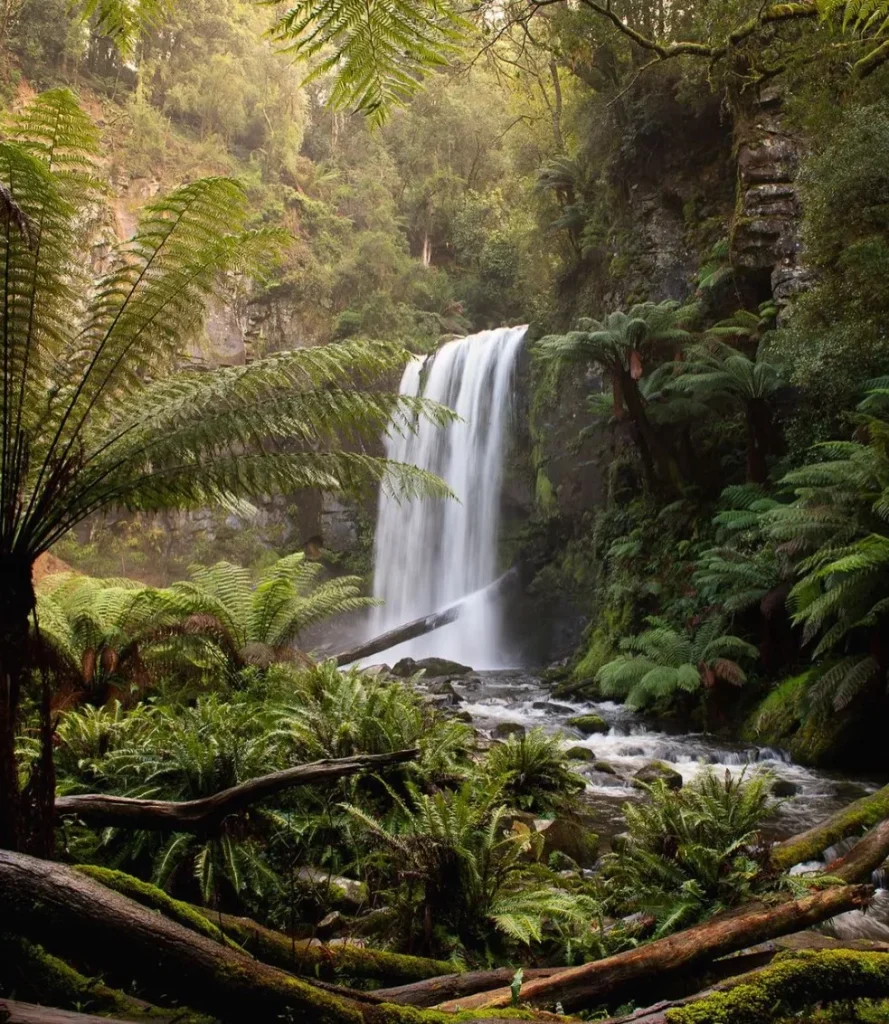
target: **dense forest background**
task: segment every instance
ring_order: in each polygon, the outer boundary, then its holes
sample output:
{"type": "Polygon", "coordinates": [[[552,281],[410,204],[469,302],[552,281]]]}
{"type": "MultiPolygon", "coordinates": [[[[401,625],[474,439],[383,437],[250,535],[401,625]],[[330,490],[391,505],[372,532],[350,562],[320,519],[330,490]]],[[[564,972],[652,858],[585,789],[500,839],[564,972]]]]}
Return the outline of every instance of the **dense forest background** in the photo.
{"type": "MultiPolygon", "coordinates": [[[[695,966],[688,993],[706,989],[712,958],[862,908],[872,896],[865,883],[889,856],[887,788],[856,787],[857,802],[807,833],[770,845],[779,789],[770,774],[703,769],[692,782],[658,760],[629,775],[591,751],[612,726],[597,712],[607,705],[683,736],[705,732],[739,752],[788,751],[799,765],[883,775],[889,672],[889,21],[884,0],[776,4],[723,0],[682,7],[654,0],[506,3],[457,12],[448,5],[376,4],[378,51],[333,0],[324,46],[295,60],[285,5],[213,0],[167,4],[0,0],[4,261],[3,473],[0,508],[0,883],[14,929],[0,934],[0,991],[78,1009],[156,1015],[143,998],[197,1023],[257,1012],[347,1024],[449,1020],[415,1007],[498,1008],[510,1019],[551,1019],[535,1009],[601,1014],[675,994],[676,967],[695,966]],[[525,727],[480,733],[463,703],[487,683],[450,661],[343,671],[330,659],[369,600],[377,487],[445,500],[440,480],[381,462],[381,435],[393,416],[448,424],[448,410],[393,393],[406,358],[471,332],[517,322],[530,325],[516,380],[500,556],[522,585],[506,616],[547,696],[533,710],[563,715],[570,737],[525,727]],[[631,795],[618,828],[589,794],[610,784],[631,795]],[[108,10],[130,14],[155,12],[136,32],[109,31],[108,10]]],[[[868,1020],[885,1019],[886,955],[870,948],[778,961],[774,973],[667,1013],[672,1021],[779,1021],[820,1000],[868,1020]]]]}

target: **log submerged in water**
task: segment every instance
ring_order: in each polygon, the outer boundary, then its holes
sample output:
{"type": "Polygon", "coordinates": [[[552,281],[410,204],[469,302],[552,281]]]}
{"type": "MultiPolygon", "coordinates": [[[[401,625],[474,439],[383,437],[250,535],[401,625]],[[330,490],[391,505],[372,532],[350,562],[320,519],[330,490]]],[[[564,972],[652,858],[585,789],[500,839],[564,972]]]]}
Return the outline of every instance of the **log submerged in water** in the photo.
{"type": "Polygon", "coordinates": [[[333,656],[333,660],[341,667],[385,651],[400,644],[453,623],[477,598],[495,596],[515,583],[518,579],[518,571],[514,566],[487,587],[470,595],[440,611],[404,624],[354,647],[333,656]]]}
{"type": "Polygon", "coordinates": [[[95,827],[124,827],[152,830],[203,833],[217,829],[225,817],[243,810],[258,801],[295,787],[328,782],[363,772],[415,760],[420,752],[413,749],[386,754],[362,755],[339,759],[325,759],[251,779],[206,798],[180,802],[132,798],[101,794],[88,794],[57,797],[55,803],[56,816],[75,815],[86,824],[95,827]]]}
{"type": "MultiPolygon", "coordinates": [[[[593,1006],[621,997],[644,979],[655,977],[666,979],[701,964],[758,943],[809,927],[846,911],[865,907],[873,887],[842,885],[800,899],[771,906],[761,904],[747,905],[693,927],[632,950],[563,971],[549,978],[534,980],[522,986],[520,1002],[538,1005],[560,1002],[566,1011],[593,1006]]],[[[513,999],[509,987],[439,1004],[441,1010],[480,1009],[508,1007],[513,999]]]]}

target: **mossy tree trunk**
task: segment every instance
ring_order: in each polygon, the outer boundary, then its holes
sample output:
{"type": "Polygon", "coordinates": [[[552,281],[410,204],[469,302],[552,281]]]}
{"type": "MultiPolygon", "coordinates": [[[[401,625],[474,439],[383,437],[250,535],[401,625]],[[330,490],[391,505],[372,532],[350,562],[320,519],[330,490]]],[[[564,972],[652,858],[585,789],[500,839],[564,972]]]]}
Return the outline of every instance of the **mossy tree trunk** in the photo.
{"type": "Polygon", "coordinates": [[[69,867],[10,851],[0,851],[0,905],[4,910],[4,927],[46,946],[53,953],[73,959],[86,956],[99,963],[109,976],[137,981],[148,995],[161,1001],[176,999],[225,1021],[297,1020],[321,1024],[449,1024],[447,1015],[386,1004],[365,1003],[331,994],[278,968],[266,964],[152,911],[69,867]]]}

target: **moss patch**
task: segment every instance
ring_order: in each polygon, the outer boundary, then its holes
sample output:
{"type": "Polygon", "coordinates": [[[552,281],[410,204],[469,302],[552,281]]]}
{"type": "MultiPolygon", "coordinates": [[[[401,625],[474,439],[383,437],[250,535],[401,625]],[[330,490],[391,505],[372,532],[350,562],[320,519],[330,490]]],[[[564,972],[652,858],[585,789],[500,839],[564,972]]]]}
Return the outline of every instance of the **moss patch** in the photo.
{"type": "Polygon", "coordinates": [[[240,948],[233,942],[214,924],[197,909],[187,903],[174,899],[157,887],[120,871],[92,865],[79,865],[74,869],[81,873],[146,907],[159,911],[165,916],[206,937],[235,948],[240,948]]]}
{"type": "Polygon", "coordinates": [[[21,937],[3,934],[0,939],[0,994],[6,991],[21,999],[37,1001],[60,1008],[95,1014],[109,1013],[128,1019],[149,1021],[157,1019],[170,1020],[172,1011],[178,1024],[213,1024],[215,1019],[179,1008],[175,1012],[168,1008],[152,1007],[104,984],[100,979],[88,977],[37,945],[21,937]]]}
{"type": "Polygon", "coordinates": [[[669,1010],[666,1015],[668,1024],[770,1024],[782,1016],[792,1014],[819,1003],[866,998],[874,999],[889,996],[889,956],[882,953],[868,953],[849,950],[824,950],[780,954],[771,966],[726,992],[717,993],[690,1005],[669,1010]]]}

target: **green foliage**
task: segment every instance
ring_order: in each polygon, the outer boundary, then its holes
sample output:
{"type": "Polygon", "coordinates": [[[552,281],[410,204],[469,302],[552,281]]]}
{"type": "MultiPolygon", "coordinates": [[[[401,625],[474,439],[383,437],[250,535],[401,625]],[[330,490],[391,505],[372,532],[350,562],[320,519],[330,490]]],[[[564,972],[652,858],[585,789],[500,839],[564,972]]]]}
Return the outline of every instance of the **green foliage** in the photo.
{"type": "Polygon", "coordinates": [[[466,24],[449,4],[440,0],[430,3],[400,0],[393,4],[374,0],[362,5],[348,0],[303,0],[280,15],[271,33],[272,37],[300,60],[307,61],[320,54],[321,59],[311,73],[309,81],[334,69],[336,73],[330,101],[335,108],[352,105],[378,123],[384,120],[393,105],[404,102],[418,91],[423,78],[454,54],[466,24]]]}
{"type": "Polygon", "coordinates": [[[610,855],[605,871],[621,890],[615,901],[656,915],[659,936],[686,926],[736,904],[762,891],[765,883],[758,830],[776,806],[770,798],[771,778],[763,775],[718,778],[713,769],[703,769],[692,783],[675,792],[659,781],[649,787],[650,801],[625,806],[628,836],[619,853],[610,855]]]}
{"type": "Polygon", "coordinates": [[[176,0],[110,0],[75,0],[74,6],[84,20],[94,20],[98,31],[112,38],[124,57],[132,57],[137,43],[145,32],[160,22],[168,15],[176,0]]]}
{"type": "Polygon", "coordinates": [[[583,779],[571,770],[570,763],[562,749],[562,740],[557,736],[549,736],[541,729],[534,729],[520,736],[510,736],[503,742],[496,744],[488,753],[481,767],[481,779],[498,783],[504,800],[512,806],[540,813],[552,812],[565,804],[571,796],[584,788],[583,779]]]}
{"type": "Polygon", "coordinates": [[[278,734],[296,745],[307,760],[325,757],[344,757],[359,753],[382,753],[421,747],[419,762],[408,766],[408,771],[418,771],[427,780],[441,783],[461,777],[466,771],[465,753],[472,732],[463,722],[444,718],[422,699],[409,683],[384,681],[354,668],[342,672],[332,660],[300,673],[286,683],[285,703],[278,712],[278,734]]]}
{"type": "Polygon", "coordinates": [[[373,885],[386,906],[395,908],[397,934],[402,943],[421,942],[429,951],[451,949],[457,946],[478,946],[493,924],[505,939],[524,944],[541,940],[546,921],[588,918],[593,908],[590,898],[550,884],[542,884],[527,861],[539,846],[539,839],[520,823],[510,828],[507,808],[499,803],[500,792],[469,783],[456,792],[424,794],[411,787],[406,800],[398,799],[397,814],[383,821],[353,806],[348,808],[356,829],[380,851],[368,865],[376,879],[373,885]]]}
{"type": "Polygon", "coordinates": [[[622,696],[631,707],[638,708],[668,701],[682,691],[693,694],[711,689],[720,681],[740,687],[747,679],[738,661],[756,657],[756,649],[738,637],[724,634],[724,622],[717,618],[709,620],[693,631],[679,632],[662,620],[650,617],[648,630],[636,636],[623,639],[620,646],[626,652],[602,667],[596,677],[602,693],[607,696],[622,696]]]}

